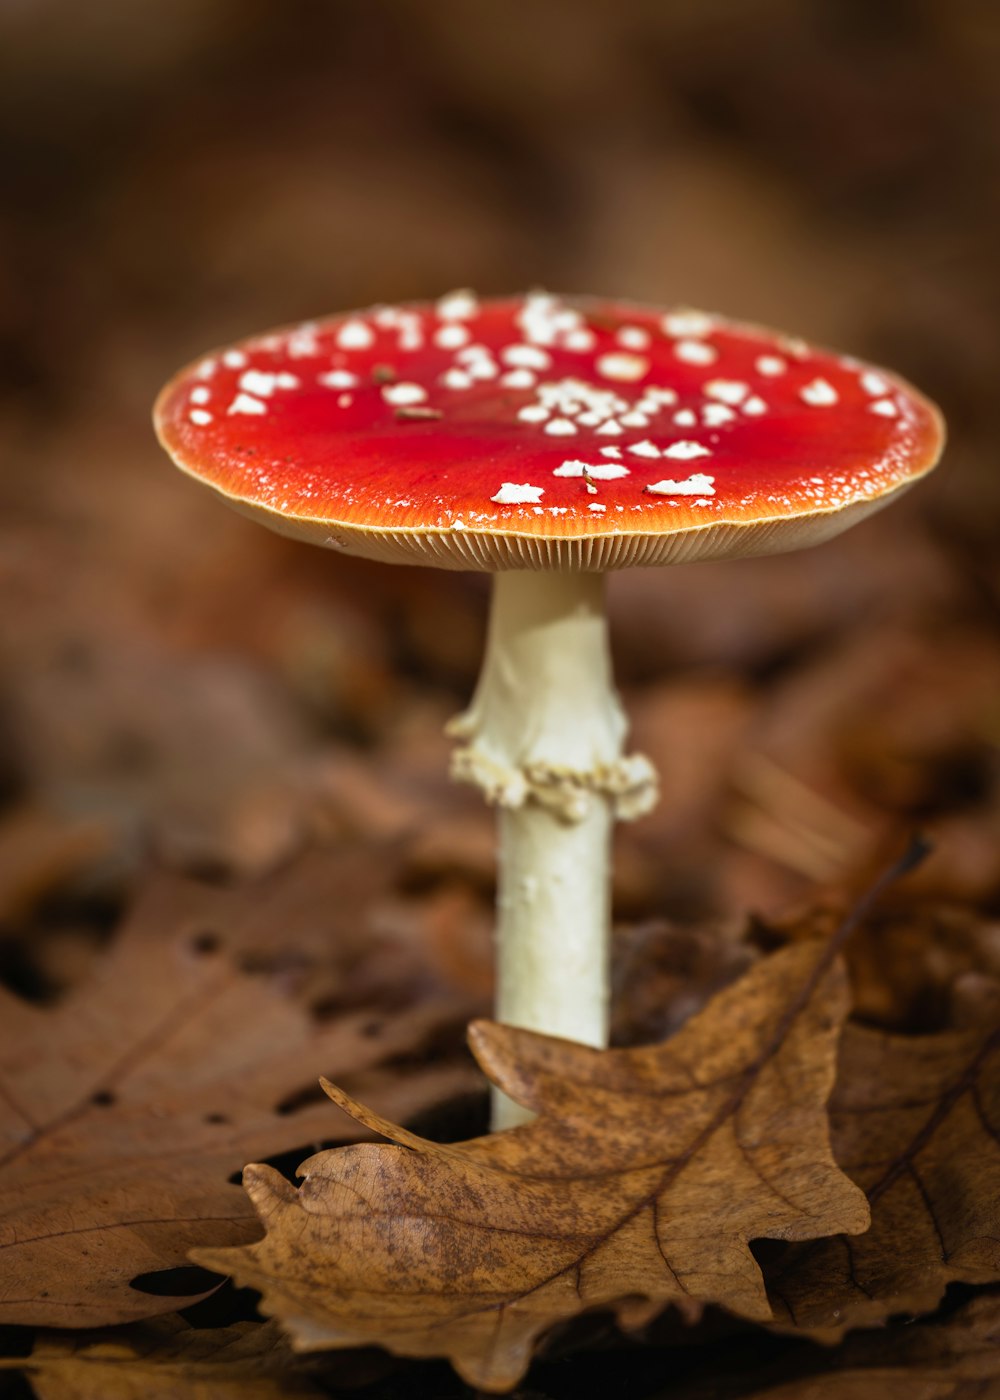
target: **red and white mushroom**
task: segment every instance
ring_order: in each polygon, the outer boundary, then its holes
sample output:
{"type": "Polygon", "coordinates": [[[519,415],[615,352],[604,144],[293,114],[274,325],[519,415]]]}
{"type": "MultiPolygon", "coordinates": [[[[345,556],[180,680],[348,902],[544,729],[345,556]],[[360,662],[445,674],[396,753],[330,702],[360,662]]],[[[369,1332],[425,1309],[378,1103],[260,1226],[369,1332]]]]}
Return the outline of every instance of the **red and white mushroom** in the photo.
{"type": "MultiPolygon", "coordinates": [[[[638,817],[656,800],[656,776],[644,758],[624,755],[625,721],[612,685],[601,577],[606,570],[778,552],[826,540],[873,512],[933,467],[943,442],[943,425],[935,407],[897,376],[782,335],[696,312],[534,294],[482,302],[462,290],[430,304],[372,308],[258,336],[204,358],[172,379],[155,406],[159,440],[178,464],[237,508],[285,534],[369,559],[488,571],[496,575],[485,665],[470,710],[453,722],[456,778],[477,784],[500,809],[499,1020],[597,1045],[607,1043],[609,848],[613,819],[638,817]]],[[[518,1109],[500,1105],[499,1122],[515,1121],[518,1109]]]]}

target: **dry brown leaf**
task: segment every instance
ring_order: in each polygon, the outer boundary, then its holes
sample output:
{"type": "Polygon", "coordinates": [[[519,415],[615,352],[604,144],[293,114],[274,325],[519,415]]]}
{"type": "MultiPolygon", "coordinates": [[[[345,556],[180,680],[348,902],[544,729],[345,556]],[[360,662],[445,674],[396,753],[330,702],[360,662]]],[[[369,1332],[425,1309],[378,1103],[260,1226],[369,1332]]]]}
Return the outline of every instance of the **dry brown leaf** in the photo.
{"type": "MultiPolygon", "coordinates": [[[[915,896],[911,885],[906,893],[871,911],[844,946],[844,957],[850,979],[854,1019],[888,1030],[921,1033],[956,1027],[955,992],[969,976],[1000,983],[1000,921],[985,917],[973,907],[915,896]]],[[[791,912],[786,917],[756,922],[756,941],[765,946],[829,936],[844,917],[842,903],[829,901],[791,912]]],[[[934,860],[939,856],[935,831],[934,860]]]]}
{"type": "Polygon", "coordinates": [[[970,974],[1000,982],[1000,921],[988,919],[969,906],[939,903],[925,897],[915,897],[911,897],[873,913],[846,946],[845,956],[850,974],[856,1018],[890,1030],[926,1032],[953,1027],[955,986],[970,974]]]}
{"type": "Polygon", "coordinates": [[[101,1326],[171,1311],[181,1299],[147,1295],[128,1286],[135,1275],[182,1265],[192,1245],[249,1240],[257,1231],[244,1194],[229,1180],[247,1160],[333,1139],[356,1139],[359,1126],[316,1102],[315,1075],[323,1070],[355,1077],[386,1111],[408,1116],[473,1083],[474,1071],[449,1063],[409,1072],[377,1068],[389,1058],[412,1052],[443,1025],[462,1020],[462,1008],[433,999],[378,1022],[364,1005],[319,1024],[288,993],[281,978],[251,975],[224,947],[244,896],[179,880],[159,880],[140,902],[110,952],[56,1009],[36,1007],[0,989],[0,1198],[0,1321],[49,1326],[101,1326]]]}
{"type": "Polygon", "coordinates": [[[486,1012],[492,988],[491,946],[492,918],[472,897],[451,885],[407,897],[397,893],[401,855],[399,846],[346,842],[330,847],[317,847],[304,851],[293,864],[269,876],[234,888],[227,900],[240,953],[254,969],[299,976],[311,1002],[339,1008],[362,1004],[393,1010],[442,995],[468,1000],[464,1021],[486,1012]]]}
{"type": "Polygon", "coordinates": [[[0,920],[6,928],[18,924],[53,887],[71,880],[107,857],[111,847],[111,833],[107,824],[94,817],[74,817],[25,804],[0,817],[0,920]]]}
{"type": "Polygon", "coordinates": [[[872,1229],[858,1238],[841,1237],[793,1247],[768,1274],[768,1291],[779,1320],[833,1340],[850,1327],[873,1324],[900,1312],[927,1312],[936,1307],[950,1281],[983,1284],[1000,1281],[1000,1012],[994,995],[990,1014],[976,1028],[921,1037],[900,1037],[850,1025],[844,1034],[836,1088],[830,1104],[832,1141],[837,1162],[866,1191],[872,1210],[872,1229]]]}
{"type": "Polygon", "coordinates": [[[994,1295],[975,1298],[951,1318],[891,1330],[856,1334],[838,1351],[820,1355],[833,1368],[821,1374],[806,1376],[754,1393],[754,1400],[995,1400],[1000,1394],[1000,1298],[994,1295]]]}
{"type": "Polygon", "coordinates": [[[476,1023],[471,1034],[474,1051],[491,1079],[541,1117],[522,1128],[447,1147],[417,1139],[328,1086],[332,1099],[395,1144],[323,1152],[304,1163],[305,1184],[298,1190],[267,1166],[247,1169],[244,1180],[268,1234],[247,1249],[199,1249],[192,1257],[263,1291],[265,1311],[279,1317],[301,1348],[320,1349],[376,1343],[402,1355],[446,1355],[469,1383],[497,1393],[516,1384],[541,1333],[588,1308],[611,1305],[625,1326],[643,1321],[672,1301],[693,1314],[706,1302],[719,1302],[748,1319],[769,1319],[772,1313],[748,1241],[761,1236],[790,1240],[867,1228],[868,1207],[832,1161],[825,1113],[840,1026],[847,1009],[845,977],[825,945],[788,948],[754,967],[662,1046],[604,1052],[490,1023],[476,1023]]]}
{"type": "Polygon", "coordinates": [[[612,959],[612,1043],[620,1046],[649,1043],[671,1036],[717,992],[743,974],[759,954],[735,927],[709,924],[687,927],[654,919],[639,924],[618,926],[614,932],[612,959]]]}
{"type": "Polygon", "coordinates": [[[950,833],[948,841],[917,876],[914,886],[939,898],[989,900],[1000,876],[995,835],[997,798],[994,700],[1000,680],[1000,654],[990,630],[973,628],[965,616],[948,625],[876,620],[823,648],[784,677],[759,712],[733,771],[734,804],[723,817],[727,831],[739,844],[813,880],[850,884],[872,863],[903,821],[922,824],[932,820],[950,833]],[[985,829],[992,828],[993,841],[982,840],[985,829]]]}
{"type": "Polygon", "coordinates": [[[311,1379],[275,1325],[243,1322],[219,1329],[196,1329],[175,1316],[96,1333],[40,1333],[30,1358],[14,1363],[30,1376],[32,1387],[39,1400],[278,1400],[282,1397],[317,1397],[328,1393],[311,1379]]]}

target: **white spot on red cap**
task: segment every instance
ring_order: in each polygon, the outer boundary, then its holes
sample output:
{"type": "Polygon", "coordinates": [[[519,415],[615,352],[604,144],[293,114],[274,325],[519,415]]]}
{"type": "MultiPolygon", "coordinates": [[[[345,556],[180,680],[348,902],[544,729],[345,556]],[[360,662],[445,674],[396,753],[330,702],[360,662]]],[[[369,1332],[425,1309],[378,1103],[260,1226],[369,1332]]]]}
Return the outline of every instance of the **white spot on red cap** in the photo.
{"type": "Polygon", "coordinates": [[[714,347],[703,341],[692,339],[685,339],[676,342],[673,348],[673,352],[676,358],[685,363],[700,365],[708,365],[714,363],[718,357],[718,352],[714,347]]]}
{"type": "Polygon", "coordinates": [[[455,391],[465,390],[471,388],[474,380],[464,370],[457,368],[451,368],[442,375],[440,381],[445,387],[455,391]]]}
{"type": "Polygon", "coordinates": [[[897,417],[899,412],[898,407],[892,399],[888,398],[884,398],[872,402],[868,406],[870,412],[883,416],[893,418],[897,417]]]}
{"type": "Polygon", "coordinates": [[[500,374],[500,369],[489,348],[481,343],[467,346],[456,353],[456,359],[468,375],[477,380],[488,380],[496,378],[500,374]]]}
{"type": "Polygon", "coordinates": [[[693,427],[697,426],[697,417],[693,410],[689,409],[681,409],[672,415],[672,420],[675,425],[683,427],[693,427]]]}
{"type": "Polygon", "coordinates": [[[594,429],[596,433],[602,435],[621,435],[624,431],[619,422],[615,418],[610,418],[594,429]]]}
{"type": "Polygon", "coordinates": [[[638,326],[628,325],[622,327],[617,331],[615,339],[619,345],[626,349],[636,351],[646,350],[650,343],[650,335],[647,330],[638,326]]]}
{"type": "Polygon", "coordinates": [[[677,402],[678,395],[674,389],[662,386],[651,385],[644,388],[643,395],[645,400],[651,400],[662,405],[671,405],[677,402]]]}
{"type": "Polygon", "coordinates": [[[222,359],[224,365],[229,368],[242,368],[248,364],[248,358],[244,352],[236,349],[231,349],[224,352],[222,359]]]}
{"type": "Polygon", "coordinates": [[[436,310],[439,317],[446,320],[466,320],[474,317],[478,314],[479,306],[475,293],[468,289],[462,289],[447,294],[439,299],[436,305],[436,310]]]}
{"type": "Polygon", "coordinates": [[[565,417],[561,417],[552,419],[545,424],[543,431],[549,435],[558,436],[566,436],[575,435],[578,430],[575,424],[565,417]]]}
{"type": "Polygon", "coordinates": [[[556,297],[544,292],[532,292],[525,298],[516,316],[516,321],[523,333],[525,340],[532,344],[545,346],[555,344],[558,337],[580,325],[581,321],[579,314],[563,306],[556,297]]]}
{"type": "Polygon", "coordinates": [[[199,426],[205,426],[213,421],[213,414],[204,409],[195,407],[189,410],[189,417],[192,422],[199,426]]]}
{"type": "Polygon", "coordinates": [[[533,423],[540,422],[545,422],[550,416],[550,410],[543,405],[539,404],[532,404],[524,407],[519,410],[517,415],[520,420],[533,423]]]}
{"type": "Polygon", "coordinates": [[[622,452],[621,448],[616,445],[610,445],[598,449],[600,454],[605,457],[617,459],[621,457],[622,452]]]}
{"type": "Polygon", "coordinates": [[[504,364],[516,368],[524,368],[541,371],[549,369],[552,363],[551,358],[547,351],[537,346],[522,344],[514,344],[503,347],[499,353],[499,357],[504,364]]]}
{"type": "Polygon", "coordinates": [[[873,397],[879,398],[889,393],[890,386],[886,379],[876,371],[866,371],[860,377],[861,386],[866,393],[873,397]]]}
{"type": "Polygon", "coordinates": [[[783,357],[767,354],[756,357],[755,366],[757,372],[766,377],[776,377],[785,373],[787,369],[787,362],[783,357]]]}
{"type": "Polygon", "coordinates": [[[670,337],[683,339],[704,337],[711,333],[714,325],[713,318],[706,313],[691,309],[683,309],[665,314],[661,322],[664,332],[670,337]]]}
{"type": "Polygon", "coordinates": [[[657,458],[661,455],[660,450],[655,444],[648,440],[644,440],[638,443],[628,446],[627,451],[637,456],[648,458],[657,458]]]}
{"type": "Polygon", "coordinates": [[[371,328],[363,321],[359,319],[351,319],[344,323],[338,330],[336,334],[336,344],[343,349],[363,349],[368,348],[374,343],[375,335],[371,328]]]}
{"type": "Polygon", "coordinates": [[[191,403],[203,405],[209,402],[211,398],[211,391],[206,385],[197,385],[191,390],[190,397],[191,403]]]}
{"type": "Polygon", "coordinates": [[[231,415],[236,414],[261,415],[266,413],[267,407],[263,401],[245,392],[239,392],[228,408],[227,413],[231,415]]]}
{"type": "Polygon", "coordinates": [[[443,326],[436,331],[433,338],[436,346],[445,349],[457,349],[467,344],[470,338],[470,333],[466,327],[457,322],[453,322],[443,326]]]}
{"type": "Polygon", "coordinates": [[[811,406],[829,406],[838,402],[839,396],[833,386],[826,380],[822,378],[817,378],[799,390],[799,396],[803,401],[811,406]]]}
{"type": "Polygon", "coordinates": [[[585,353],[593,349],[597,339],[589,328],[577,327],[566,332],[563,339],[564,348],[573,352],[585,353]]]}
{"type": "Polygon", "coordinates": [[[286,371],[272,373],[255,369],[248,369],[239,377],[239,388],[250,394],[264,398],[269,397],[278,389],[293,389],[299,387],[300,381],[296,376],[286,371]]]}
{"type": "Polygon", "coordinates": [[[808,356],[810,347],[803,338],[791,336],[781,336],[777,342],[786,353],[798,359],[808,356]]]}
{"type": "Polygon", "coordinates": [[[601,503],[592,502],[587,505],[589,510],[595,513],[604,513],[606,510],[606,506],[601,503]]]}
{"type": "Polygon", "coordinates": [[[291,358],[303,358],[319,354],[319,346],[317,338],[317,325],[313,322],[306,322],[289,333],[286,344],[287,352],[291,358]]]}
{"type": "Polygon", "coordinates": [[[646,357],[626,352],[610,352],[598,357],[595,367],[598,373],[604,377],[615,381],[626,382],[633,382],[642,378],[649,370],[649,361],[646,357]]]}
{"type": "Polygon", "coordinates": [[[535,373],[525,368],[511,370],[501,376],[500,383],[503,387],[517,389],[529,389],[535,387],[537,380],[535,373]]]}
{"type": "Polygon", "coordinates": [[[500,504],[528,504],[537,503],[544,493],[544,488],[526,484],[519,484],[508,482],[503,482],[499,491],[489,499],[500,504]]]}
{"type": "Polygon", "coordinates": [[[739,405],[746,398],[750,391],[749,385],[741,381],[721,379],[716,379],[704,384],[703,389],[706,396],[731,406],[739,405]]]}
{"type": "Polygon", "coordinates": [[[662,456],[675,459],[686,460],[712,455],[710,450],[697,442],[686,440],[681,440],[671,444],[663,450],[662,456]]]}
{"type": "Polygon", "coordinates": [[[360,381],[357,376],[345,370],[333,370],[317,376],[317,381],[325,387],[333,389],[347,389],[356,387],[360,381]]]}
{"type": "Polygon", "coordinates": [[[381,392],[383,400],[393,406],[407,406],[423,403],[427,398],[427,391],[420,385],[409,382],[399,382],[383,386],[381,392]]]}
{"type": "Polygon", "coordinates": [[[596,480],[613,480],[622,478],[630,474],[629,469],[622,463],[604,463],[592,464],[577,460],[566,460],[552,474],[558,477],[571,478],[584,478],[588,476],[596,480]]]}
{"type": "Polygon", "coordinates": [[[647,485],[646,491],[653,494],[668,495],[690,495],[702,497],[715,496],[714,477],[701,473],[696,473],[683,480],[676,480],[666,479],[647,485]]]}
{"type": "MultiPolygon", "coordinates": [[[[709,403],[704,406],[701,412],[702,420],[705,425],[711,427],[720,426],[735,419],[736,415],[733,410],[724,404],[718,403],[709,403]]],[[[747,400],[744,405],[744,412],[748,411],[745,405],[751,401],[747,400]]]]}
{"type": "Polygon", "coordinates": [[[755,395],[751,395],[741,404],[741,411],[748,416],[760,416],[767,412],[767,404],[763,399],[755,395]]]}

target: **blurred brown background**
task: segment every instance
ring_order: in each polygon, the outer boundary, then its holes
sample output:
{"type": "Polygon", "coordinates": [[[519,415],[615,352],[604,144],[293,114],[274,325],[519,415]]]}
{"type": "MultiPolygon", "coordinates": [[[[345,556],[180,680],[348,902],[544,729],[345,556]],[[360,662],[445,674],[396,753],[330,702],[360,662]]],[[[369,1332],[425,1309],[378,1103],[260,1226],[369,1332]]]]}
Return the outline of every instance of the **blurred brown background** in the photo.
{"type": "Polygon", "coordinates": [[[616,898],[623,918],[735,916],[749,907],[773,912],[819,886],[846,887],[916,823],[931,826],[939,848],[922,879],[940,894],[995,906],[1000,898],[1000,683],[996,376],[1000,359],[1000,14],[994,0],[576,0],[348,3],[295,0],[0,0],[0,711],[0,931],[73,927],[116,902],[150,860],[215,877],[274,870],[303,844],[351,842],[378,858],[390,894],[430,900],[440,919],[489,921],[490,823],[471,795],[448,788],[440,723],[468,694],[477,666],[485,599],[481,579],[334,560],[238,520],[172,469],[153,441],[148,414],[157,388],[183,361],[229,338],[340,307],[434,295],[458,285],[489,293],[538,285],[694,305],[772,324],[893,365],[943,405],[952,434],[945,468],[898,506],[828,547],[776,560],[630,574],[612,581],[617,660],[639,743],[663,765],[661,813],[622,835],[616,898]]]}

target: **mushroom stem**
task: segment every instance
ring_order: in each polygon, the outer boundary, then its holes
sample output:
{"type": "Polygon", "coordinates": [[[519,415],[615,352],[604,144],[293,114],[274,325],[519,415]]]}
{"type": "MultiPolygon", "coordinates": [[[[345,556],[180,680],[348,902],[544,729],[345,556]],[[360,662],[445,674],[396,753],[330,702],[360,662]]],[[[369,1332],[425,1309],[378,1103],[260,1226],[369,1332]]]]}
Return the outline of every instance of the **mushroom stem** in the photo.
{"type": "MultiPolygon", "coordinates": [[[[497,1016],[500,1021],[597,1046],[608,1044],[610,891],[610,838],[614,818],[632,818],[651,808],[656,796],[656,776],[646,758],[623,756],[626,721],[612,681],[602,574],[509,572],[496,575],[484,667],[471,705],[448,729],[466,742],[454,755],[453,777],[476,784],[500,810],[497,942],[498,974],[497,1016]]],[[[494,1100],[494,1128],[511,1126],[531,1115],[499,1093],[494,1100]]]]}

